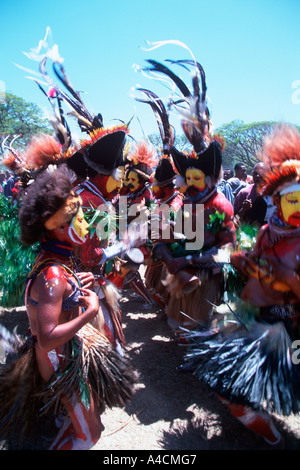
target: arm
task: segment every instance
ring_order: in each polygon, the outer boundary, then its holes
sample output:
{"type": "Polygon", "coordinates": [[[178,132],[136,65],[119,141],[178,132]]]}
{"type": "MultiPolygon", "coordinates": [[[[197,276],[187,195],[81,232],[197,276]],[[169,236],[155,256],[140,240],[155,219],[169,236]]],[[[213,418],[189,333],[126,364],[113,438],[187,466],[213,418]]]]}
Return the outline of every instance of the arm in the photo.
{"type": "Polygon", "coordinates": [[[61,278],[53,277],[49,275],[46,282],[44,276],[40,276],[36,281],[38,283],[37,288],[39,293],[36,320],[37,339],[41,348],[48,350],[61,346],[67,342],[88,322],[98,313],[99,305],[97,295],[93,292],[87,289],[81,288],[82,295],[80,298],[86,310],[78,316],[66,322],[61,310],[63,297],[65,293],[68,284],[66,280],[61,278]]]}

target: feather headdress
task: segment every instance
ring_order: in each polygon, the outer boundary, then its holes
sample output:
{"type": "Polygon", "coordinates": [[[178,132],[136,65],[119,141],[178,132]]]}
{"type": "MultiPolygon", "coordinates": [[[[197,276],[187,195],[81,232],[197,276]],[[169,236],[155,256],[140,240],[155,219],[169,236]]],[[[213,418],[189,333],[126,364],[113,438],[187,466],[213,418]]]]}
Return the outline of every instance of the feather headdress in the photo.
{"type": "Polygon", "coordinates": [[[54,72],[57,77],[67,89],[68,93],[67,93],[60,87],[59,87],[49,75],[46,70],[46,65],[48,58],[47,56],[40,62],[39,69],[42,75],[51,89],[55,90],[56,94],[64,101],[70,110],[68,114],[76,118],[82,131],[89,133],[93,129],[98,128],[103,126],[102,116],[100,114],[96,115],[91,114],[81,99],[79,92],[75,91],[66,74],[64,67],[56,62],[53,62],[52,67],[54,72]]]}
{"type": "MultiPolygon", "coordinates": [[[[119,166],[123,165],[123,150],[125,143],[125,139],[128,132],[128,125],[123,123],[118,126],[114,126],[110,128],[104,128],[102,115],[99,112],[96,116],[88,110],[81,98],[80,93],[75,90],[67,76],[64,67],[59,63],[55,62],[51,65],[56,76],[68,91],[66,92],[60,88],[49,76],[46,71],[46,57],[40,64],[40,71],[50,86],[52,86],[56,93],[66,104],[71,111],[67,114],[76,118],[79,126],[82,131],[87,133],[89,137],[81,140],[78,150],[75,156],[73,155],[69,163],[73,165],[77,174],[80,172],[80,176],[94,176],[100,173],[106,175],[110,174],[119,166]]],[[[68,164],[68,158],[65,162],[68,164]]]]}
{"type": "Polygon", "coordinates": [[[265,174],[263,181],[260,186],[260,191],[262,195],[273,195],[278,194],[292,185],[300,183],[300,132],[295,126],[284,124],[276,127],[270,136],[266,137],[264,141],[263,150],[260,158],[270,170],[265,174]]]}
{"type": "Polygon", "coordinates": [[[126,170],[127,175],[129,171],[135,171],[146,180],[150,180],[157,162],[157,154],[154,148],[149,142],[145,141],[140,142],[135,144],[133,148],[129,153],[127,157],[129,164],[126,170]]]}
{"type": "Polygon", "coordinates": [[[203,67],[197,62],[193,60],[187,60],[167,61],[173,64],[178,64],[188,70],[192,69],[192,92],[180,77],[173,72],[170,68],[163,64],[154,60],[146,60],[151,65],[144,69],[153,72],[158,72],[168,76],[174,83],[181,93],[181,98],[172,103],[182,116],[182,128],[187,138],[194,148],[196,152],[202,151],[206,146],[206,141],[209,131],[210,125],[209,112],[207,107],[206,92],[207,91],[205,73],[203,67]]]}
{"type": "Polygon", "coordinates": [[[163,146],[163,154],[168,155],[172,146],[174,142],[174,131],[172,127],[169,122],[169,118],[167,110],[163,102],[156,94],[149,90],[144,88],[138,88],[138,91],[141,91],[148,98],[146,99],[136,98],[137,101],[144,103],[149,104],[155,116],[161,138],[163,146]]]}
{"type": "Polygon", "coordinates": [[[75,90],[68,77],[62,64],[63,60],[58,53],[58,49],[57,45],[50,49],[49,48],[46,34],[45,40],[41,42],[41,46],[47,49],[45,54],[36,53],[25,54],[31,59],[39,62],[39,73],[30,71],[37,78],[33,78],[41,90],[46,96],[52,107],[53,112],[49,119],[55,131],[58,140],[62,146],[62,159],[79,177],[84,178],[88,176],[96,176],[99,167],[105,171],[110,171],[111,167],[119,163],[120,158],[125,141],[125,137],[128,131],[112,128],[109,133],[103,127],[103,119],[101,113],[95,114],[89,111],[81,97],[81,92],[75,90]],[[72,139],[69,127],[64,115],[63,104],[67,106],[67,115],[76,119],[81,131],[86,133],[91,138],[84,142],[84,146],[77,145],[72,147],[72,139]],[[53,78],[48,74],[47,67],[50,61],[52,61],[52,66],[53,78]],[[104,155],[102,149],[105,151],[109,148],[113,148],[116,152],[104,155]],[[48,93],[43,89],[42,84],[49,87],[48,93]],[[98,144],[101,139],[101,145],[98,144]]]}
{"type": "Polygon", "coordinates": [[[154,178],[159,186],[163,186],[172,182],[177,174],[172,160],[171,159],[170,154],[174,141],[174,131],[169,122],[169,118],[167,110],[162,100],[154,93],[148,89],[138,88],[138,90],[145,94],[148,99],[144,99],[136,98],[137,101],[144,103],[149,104],[154,113],[162,141],[163,155],[160,159],[155,172],[154,178]]]}

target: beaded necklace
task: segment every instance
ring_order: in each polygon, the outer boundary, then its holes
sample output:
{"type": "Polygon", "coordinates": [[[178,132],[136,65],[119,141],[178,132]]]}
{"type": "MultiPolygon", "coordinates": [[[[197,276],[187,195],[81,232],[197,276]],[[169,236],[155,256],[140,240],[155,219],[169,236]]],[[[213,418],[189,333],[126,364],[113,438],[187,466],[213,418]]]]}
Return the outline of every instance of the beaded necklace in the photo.
{"type": "Polygon", "coordinates": [[[31,271],[28,276],[29,280],[40,275],[43,269],[47,266],[59,266],[66,274],[70,274],[77,278],[74,272],[74,266],[72,256],[72,252],[73,248],[69,245],[65,243],[61,242],[57,240],[53,240],[43,239],[41,243],[41,251],[37,256],[31,271]]]}

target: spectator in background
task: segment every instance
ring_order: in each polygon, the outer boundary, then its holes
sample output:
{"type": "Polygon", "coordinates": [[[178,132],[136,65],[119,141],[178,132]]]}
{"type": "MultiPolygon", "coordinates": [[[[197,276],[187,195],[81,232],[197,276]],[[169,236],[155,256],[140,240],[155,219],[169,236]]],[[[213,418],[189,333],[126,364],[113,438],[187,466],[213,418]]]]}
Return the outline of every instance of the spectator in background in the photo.
{"type": "Polygon", "coordinates": [[[7,172],[6,176],[6,180],[4,183],[4,195],[7,197],[12,197],[12,190],[14,186],[15,182],[15,179],[13,175],[9,172],[7,172]]]}
{"type": "Polygon", "coordinates": [[[235,173],[235,177],[228,179],[228,183],[230,184],[233,194],[234,197],[236,197],[240,190],[245,187],[247,186],[247,171],[246,166],[242,163],[237,163],[234,168],[235,173]]]}
{"type": "Polygon", "coordinates": [[[4,190],[3,187],[5,177],[5,173],[2,171],[0,171],[0,194],[2,194],[4,190]]]}
{"type": "Polygon", "coordinates": [[[224,171],[223,175],[223,179],[227,181],[231,178],[234,177],[234,173],[232,169],[228,168],[225,168],[224,171]]]}
{"type": "Polygon", "coordinates": [[[225,172],[227,172],[226,175],[227,177],[229,173],[233,174],[233,171],[229,169],[225,169],[223,172],[223,177],[220,178],[216,186],[218,191],[224,194],[225,196],[233,206],[234,202],[234,198],[231,186],[225,177],[225,172]]]}
{"type": "Polygon", "coordinates": [[[263,197],[257,192],[257,188],[263,177],[265,170],[265,165],[261,162],[255,165],[253,171],[253,183],[248,185],[240,190],[235,199],[234,204],[234,215],[239,217],[241,221],[258,224],[260,226],[264,224],[267,208],[267,203],[263,197]]]}
{"type": "Polygon", "coordinates": [[[235,172],[235,176],[241,181],[242,181],[246,182],[247,178],[247,171],[246,166],[242,163],[237,163],[234,168],[235,172]]]}

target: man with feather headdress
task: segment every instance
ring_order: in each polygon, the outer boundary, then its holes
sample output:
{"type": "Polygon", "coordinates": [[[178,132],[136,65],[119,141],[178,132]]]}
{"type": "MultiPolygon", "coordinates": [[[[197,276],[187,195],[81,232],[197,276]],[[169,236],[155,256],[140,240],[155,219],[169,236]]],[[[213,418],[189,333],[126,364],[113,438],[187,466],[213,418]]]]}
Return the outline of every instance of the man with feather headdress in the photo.
{"type": "MultiPolygon", "coordinates": [[[[126,182],[126,193],[123,194],[126,199],[126,215],[129,233],[135,233],[135,236],[140,239],[138,242],[139,248],[143,261],[147,262],[147,258],[149,258],[149,251],[147,244],[149,237],[149,216],[154,200],[153,194],[151,190],[151,182],[157,160],[156,152],[152,145],[146,141],[142,141],[135,144],[128,154],[124,178],[126,182]]],[[[155,301],[145,286],[138,269],[135,269],[130,272],[130,277],[127,276],[127,281],[130,286],[145,302],[145,307],[150,307],[155,305],[155,301]]]]}
{"type": "Polygon", "coordinates": [[[265,226],[261,227],[254,247],[250,252],[238,251],[231,254],[231,263],[246,280],[241,296],[243,302],[236,301],[230,310],[234,315],[236,321],[202,337],[195,335],[191,342],[186,358],[189,364],[195,371],[195,375],[215,391],[238,419],[251,430],[263,437],[268,444],[281,448],[285,445],[283,439],[267,412],[286,416],[300,411],[300,396],[299,392],[300,374],[297,348],[300,335],[300,183],[300,133],[296,127],[289,125],[281,125],[274,129],[273,133],[265,138],[262,155],[262,160],[268,169],[260,185],[260,195],[271,196],[276,209],[265,226]],[[245,317],[246,310],[253,311],[249,319],[245,317]]]}
{"type": "Polygon", "coordinates": [[[179,77],[166,66],[153,60],[148,60],[150,66],[147,70],[165,75],[171,79],[181,92],[182,98],[172,104],[183,115],[182,128],[188,140],[192,145],[193,150],[186,154],[178,151],[173,145],[170,151],[177,171],[184,181],[186,188],[182,209],[182,233],[186,239],[173,243],[156,243],[153,250],[153,257],[164,263],[168,271],[168,275],[164,283],[170,295],[167,308],[170,325],[176,332],[181,325],[187,328],[194,328],[199,324],[205,325],[210,322],[211,303],[218,303],[221,297],[223,288],[222,277],[222,270],[216,258],[222,248],[232,246],[235,242],[235,229],[233,223],[233,207],[223,194],[217,191],[216,185],[220,176],[222,160],[222,150],[218,138],[211,136],[211,123],[206,101],[206,87],[205,74],[201,65],[194,60],[180,60],[171,62],[193,70],[193,94],[179,77]],[[183,104],[181,109],[177,103],[183,104]],[[202,227],[198,226],[202,219],[202,227]]]}
{"type": "MultiPolygon", "coordinates": [[[[126,251],[127,245],[121,242],[113,245],[109,237],[115,228],[114,216],[110,217],[112,211],[112,200],[119,190],[124,165],[123,154],[126,137],[129,131],[126,125],[122,124],[108,128],[104,128],[102,115],[90,113],[83,102],[79,93],[72,86],[67,76],[61,60],[54,59],[52,65],[54,74],[64,86],[64,90],[50,77],[46,69],[47,62],[52,58],[48,55],[41,60],[39,67],[41,74],[50,88],[50,92],[46,93],[38,82],[39,87],[47,97],[53,109],[53,117],[51,122],[64,151],[64,160],[70,169],[76,173],[78,185],[74,188],[83,200],[83,210],[90,225],[90,231],[85,243],[73,254],[78,269],[85,271],[92,271],[96,279],[94,287],[98,293],[100,305],[104,317],[107,334],[111,336],[120,352],[125,340],[122,329],[120,311],[118,303],[119,293],[113,284],[105,278],[105,270],[109,260],[126,251]],[[71,110],[68,114],[76,118],[81,131],[88,135],[85,139],[81,139],[80,144],[71,146],[72,138],[62,107],[63,102],[71,110]],[[109,226],[109,230],[105,233],[106,222],[109,226]]],[[[99,329],[103,320],[99,314],[99,329]]]]}

